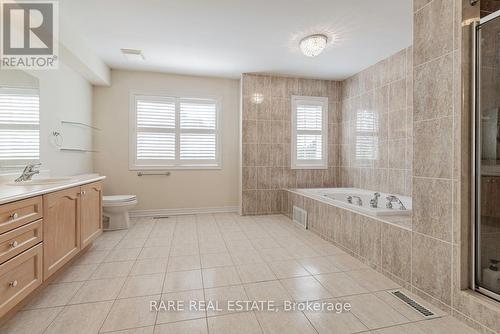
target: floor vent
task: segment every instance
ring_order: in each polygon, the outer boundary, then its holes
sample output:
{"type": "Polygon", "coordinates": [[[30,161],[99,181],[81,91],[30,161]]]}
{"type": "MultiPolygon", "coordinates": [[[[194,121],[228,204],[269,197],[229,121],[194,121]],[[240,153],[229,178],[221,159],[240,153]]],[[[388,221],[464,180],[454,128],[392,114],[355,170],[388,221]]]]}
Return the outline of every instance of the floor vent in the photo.
{"type": "Polygon", "coordinates": [[[421,314],[425,317],[429,317],[434,315],[434,313],[429,310],[412,299],[400,291],[399,290],[397,291],[392,291],[391,294],[398,298],[408,305],[421,314]]]}
{"type": "Polygon", "coordinates": [[[299,225],[305,229],[307,229],[307,211],[296,206],[293,206],[293,222],[299,225]]]}

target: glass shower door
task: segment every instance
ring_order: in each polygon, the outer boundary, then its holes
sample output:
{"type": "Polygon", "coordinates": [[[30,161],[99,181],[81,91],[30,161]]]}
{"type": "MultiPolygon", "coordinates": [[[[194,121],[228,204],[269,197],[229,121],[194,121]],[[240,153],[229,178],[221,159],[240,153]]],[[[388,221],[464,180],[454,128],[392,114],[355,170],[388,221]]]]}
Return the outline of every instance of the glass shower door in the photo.
{"type": "Polygon", "coordinates": [[[477,27],[476,36],[476,104],[475,127],[475,278],[475,288],[481,292],[500,301],[500,144],[500,29],[500,16],[493,14],[484,18],[477,27]]]}

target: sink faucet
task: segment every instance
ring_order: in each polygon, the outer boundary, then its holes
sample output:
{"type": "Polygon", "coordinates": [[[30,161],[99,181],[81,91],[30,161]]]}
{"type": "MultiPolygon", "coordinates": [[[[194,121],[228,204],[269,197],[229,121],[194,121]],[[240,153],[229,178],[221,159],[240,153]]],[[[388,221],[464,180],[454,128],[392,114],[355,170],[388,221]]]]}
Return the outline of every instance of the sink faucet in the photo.
{"type": "Polygon", "coordinates": [[[388,202],[387,203],[386,207],[390,209],[394,208],[393,207],[392,203],[395,202],[399,204],[399,210],[407,210],[403,203],[402,202],[397,196],[391,195],[386,198],[388,202]]]}
{"type": "Polygon", "coordinates": [[[360,206],[362,206],[363,203],[361,198],[358,196],[347,196],[347,201],[352,204],[353,203],[352,201],[353,199],[357,199],[357,204],[360,206]]]}
{"type": "Polygon", "coordinates": [[[33,175],[38,174],[41,172],[36,168],[42,164],[38,163],[28,163],[19,177],[14,180],[16,182],[20,182],[27,181],[31,180],[33,175]]]}
{"type": "Polygon", "coordinates": [[[381,196],[379,192],[376,192],[375,191],[374,196],[370,201],[370,206],[373,208],[377,208],[378,206],[378,198],[381,196]]]}

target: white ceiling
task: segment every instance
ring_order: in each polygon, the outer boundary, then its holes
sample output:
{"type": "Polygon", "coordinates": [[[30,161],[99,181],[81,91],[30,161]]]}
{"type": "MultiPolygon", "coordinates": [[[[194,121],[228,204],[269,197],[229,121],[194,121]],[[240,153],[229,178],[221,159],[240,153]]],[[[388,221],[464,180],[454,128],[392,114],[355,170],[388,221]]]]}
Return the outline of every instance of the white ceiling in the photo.
{"type": "Polygon", "coordinates": [[[86,41],[89,47],[111,68],[239,78],[241,73],[259,72],[327,79],[344,79],[411,44],[412,40],[412,0],[213,0],[60,0],[60,12],[63,17],[62,24],[70,24],[86,41]],[[330,36],[335,35],[338,41],[327,48],[324,53],[315,58],[304,57],[298,50],[298,40],[311,33],[325,33],[330,36]],[[139,63],[127,61],[120,52],[121,48],[142,49],[146,60],[139,63]]]}

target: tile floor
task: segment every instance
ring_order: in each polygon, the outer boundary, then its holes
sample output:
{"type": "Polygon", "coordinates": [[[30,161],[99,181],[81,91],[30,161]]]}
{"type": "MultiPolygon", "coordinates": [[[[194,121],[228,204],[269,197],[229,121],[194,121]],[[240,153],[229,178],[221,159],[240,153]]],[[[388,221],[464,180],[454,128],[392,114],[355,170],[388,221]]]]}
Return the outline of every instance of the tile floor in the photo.
{"type": "Polygon", "coordinates": [[[382,334],[401,333],[477,333],[455,319],[430,307],[439,317],[426,319],[390,295],[386,290],[396,289],[398,285],[344,252],[313,234],[295,227],[286,216],[241,217],[234,214],[213,214],[208,215],[182,216],[165,219],[137,219],[128,231],[106,232],[92,245],[91,249],[60,274],[55,281],[43,290],[21,311],[0,329],[0,333],[59,333],[86,334],[110,332],[131,334],[190,333],[357,333],[361,332],[382,334]],[[351,303],[352,311],[339,314],[328,312],[269,312],[257,311],[237,312],[208,310],[175,312],[149,311],[150,300],[179,301],[200,300],[219,301],[222,309],[226,300],[273,300],[280,308],[286,300],[298,301],[319,300],[351,303]]]}

